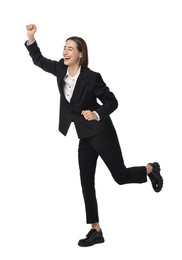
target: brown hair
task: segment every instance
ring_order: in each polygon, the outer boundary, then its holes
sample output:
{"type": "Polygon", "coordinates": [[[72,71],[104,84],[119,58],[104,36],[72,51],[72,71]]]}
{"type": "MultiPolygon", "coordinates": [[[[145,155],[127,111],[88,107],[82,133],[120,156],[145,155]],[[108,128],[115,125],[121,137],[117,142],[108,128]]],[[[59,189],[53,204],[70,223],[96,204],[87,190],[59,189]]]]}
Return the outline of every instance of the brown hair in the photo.
{"type": "Polygon", "coordinates": [[[86,42],[81,38],[76,36],[71,36],[73,37],[69,37],[66,41],[67,42],[69,40],[74,40],[72,41],[76,42],[78,51],[81,52],[82,52],[82,58],[80,60],[80,65],[83,67],[88,67],[88,51],[86,42]]]}

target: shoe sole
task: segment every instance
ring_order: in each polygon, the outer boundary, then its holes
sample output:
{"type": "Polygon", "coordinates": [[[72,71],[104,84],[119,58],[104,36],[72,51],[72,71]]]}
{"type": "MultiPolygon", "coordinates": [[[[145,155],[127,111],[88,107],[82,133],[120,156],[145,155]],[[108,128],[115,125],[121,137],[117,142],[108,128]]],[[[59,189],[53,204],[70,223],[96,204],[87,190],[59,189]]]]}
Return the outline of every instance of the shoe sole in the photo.
{"type": "Polygon", "coordinates": [[[79,243],[77,244],[81,247],[87,247],[92,246],[96,244],[104,243],[105,242],[104,238],[102,238],[89,244],[84,244],[86,245],[79,243]]]}
{"type": "Polygon", "coordinates": [[[152,184],[153,188],[155,192],[160,192],[163,187],[163,179],[161,175],[160,176],[160,171],[161,169],[159,163],[155,162],[150,164],[151,165],[153,169],[152,172],[155,177],[157,180],[157,182],[153,183],[152,184]]]}

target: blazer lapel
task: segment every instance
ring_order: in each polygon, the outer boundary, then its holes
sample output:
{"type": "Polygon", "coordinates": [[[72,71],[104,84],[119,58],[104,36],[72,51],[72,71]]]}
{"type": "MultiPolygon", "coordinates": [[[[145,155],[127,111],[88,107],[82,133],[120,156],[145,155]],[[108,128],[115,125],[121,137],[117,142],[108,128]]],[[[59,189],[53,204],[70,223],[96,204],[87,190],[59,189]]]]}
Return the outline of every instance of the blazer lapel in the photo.
{"type": "Polygon", "coordinates": [[[63,86],[64,81],[64,77],[65,77],[67,71],[67,67],[66,66],[64,70],[63,68],[63,70],[59,76],[58,79],[58,85],[61,95],[65,96],[64,95],[63,86]]]}
{"type": "Polygon", "coordinates": [[[86,79],[88,76],[89,69],[87,68],[83,68],[82,67],[81,72],[77,80],[77,82],[71,99],[70,102],[72,105],[76,104],[80,100],[80,96],[82,95],[86,87],[86,79]]]}

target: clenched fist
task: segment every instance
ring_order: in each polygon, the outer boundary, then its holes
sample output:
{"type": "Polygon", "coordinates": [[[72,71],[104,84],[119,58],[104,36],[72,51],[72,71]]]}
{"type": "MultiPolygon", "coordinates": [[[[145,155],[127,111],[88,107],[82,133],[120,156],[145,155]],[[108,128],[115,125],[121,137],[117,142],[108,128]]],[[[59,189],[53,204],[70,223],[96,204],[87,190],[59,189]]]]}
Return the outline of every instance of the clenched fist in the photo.
{"type": "Polygon", "coordinates": [[[35,40],[34,35],[37,29],[36,25],[32,24],[30,24],[26,26],[27,31],[28,41],[30,44],[34,42],[35,40]]]}
{"type": "Polygon", "coordinates": [[[85,119],[89,121],[94,120],[98,120],[97,114],[93,111],[87,110],[83,110],[81,113],[81,115],[83,115],[85,119]]]}

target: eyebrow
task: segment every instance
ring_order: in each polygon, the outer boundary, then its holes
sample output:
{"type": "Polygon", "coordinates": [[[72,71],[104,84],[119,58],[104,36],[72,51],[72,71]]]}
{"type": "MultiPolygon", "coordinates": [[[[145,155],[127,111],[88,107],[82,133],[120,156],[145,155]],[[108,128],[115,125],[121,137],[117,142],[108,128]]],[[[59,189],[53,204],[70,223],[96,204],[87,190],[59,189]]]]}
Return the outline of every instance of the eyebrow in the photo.
{"type": "MultiPolygon", "coordinates": [[[[75,49],[71,46],[68,46],[69,49],[75,49]]],[[[63,47],[66,48],[66,46],[63,47]]]]}

